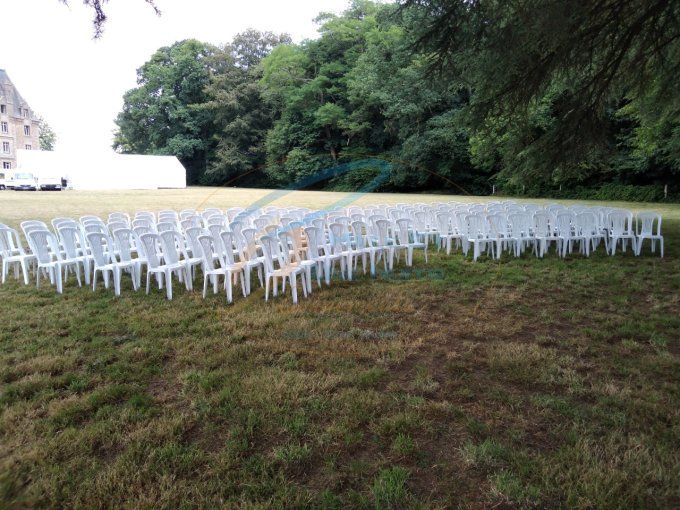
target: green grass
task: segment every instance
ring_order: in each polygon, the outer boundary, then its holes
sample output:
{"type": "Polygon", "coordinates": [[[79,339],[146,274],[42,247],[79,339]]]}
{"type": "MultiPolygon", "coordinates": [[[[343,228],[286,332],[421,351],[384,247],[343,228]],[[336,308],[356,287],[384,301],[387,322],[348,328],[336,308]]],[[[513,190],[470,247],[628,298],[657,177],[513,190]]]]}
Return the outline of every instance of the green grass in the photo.
{"type": "MultiPolygon", "coordinates": [[[[162,292],[134,293],[127,279],[121,299],[104,290],[79,289],[71,277],[62,296],[46,285],[39,291],[10,280],[0,291],[0,507],[163,508],[482,508],[495,506],[525,508],[675,508],[679,499],[680,445],[678,340],[680,336],[680,206],[664,206],[667,257],[623,255],[536,259],[531,256],[471,262],[458,253],[447,256],[433,252],[428,265],[418,255],[414,271],[398,266],[394,276],[360,277],[354,282],[335,281],[295,307],[287,295],[265,304],[262,289],[227,306],[225,297],[184,292],[176,285],[175,300],[167,303],[162,292]]],[[[15,225],[22,219],[149,208],[245,205],[266,191],[195,188],[183,191],[133,192],[0,193],[0,221],[15,225]]],[[[341,194],[297,192],[277,201],[317,206],[334,202],[341,194]]],[[[362,197],[363,202],[441,200],[429,194],[362,197]]]]}

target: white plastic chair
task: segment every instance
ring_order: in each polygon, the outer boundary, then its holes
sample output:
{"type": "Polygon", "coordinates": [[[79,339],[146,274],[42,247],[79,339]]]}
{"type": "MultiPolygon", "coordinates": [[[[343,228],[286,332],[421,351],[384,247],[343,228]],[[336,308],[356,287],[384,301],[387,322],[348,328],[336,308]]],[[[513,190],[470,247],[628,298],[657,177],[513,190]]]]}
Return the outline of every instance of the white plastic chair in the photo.
{"type": "Polygon", "coordinates": [[[26,253],[23,248],[20,241],[19,233],[15,230],[3,225],[0,229],[0,257],[2,260],[2,283],[4,284],[10,267],[14,267],[15,277],[19,278],[19,268],[23,274],[24,284],[29,285],[29,268],[35,264],[36,258],[34,254],[26,253]]]}
{"type": "MultiPolygon", "coordinates": [[[[76,268],[80,265],[84,266],[83,267],[86,286],[90,284],[90,265],[92,258],[88,253],[87,243],[83,234],[79,228],[68,226],[61,226],[58,231],[58,236],[64,251],[64,256],[67,261],[72,261],[76,264],[76,268]]],[[[68,265],[65,271],[68,271],[68,265]]]]}
{"type": "Polygon", "coordinates": [[[304,269],[300,266],[286,265],[279,240],[275,237],[271,236],[264,236],[260,239],[265,259],[265,301],[268,301],[270,285],[273,285],[273,295],[278,296],[278,277],[283,280],[288,279],[290,283],[292,298],[294,304],[298,304],[297,283],[297,276],[301,276],[303,293],[306,298],[307,294],[307,286],[305,283],[305,278],[304,269]]]}
{"type": "Polygon", "coordinates": [[[425,262],[426,264],[428,262],[427,243],[418,240],[418,236],[412,220],[405,218],[396,219],[396,226],[397,242],[395,245],[395,250],[406,250],[406,265],[410,267],[413,262],[413,253],[414,249],[422,249],[424,254],[425,262]]]}
{"type": "Polygon", "coordinates": [[[113,231],[113,240],[115,244],[115,250],[119,257],[121,262],[133,264],[135,269],[136,285],[137,290],[141,285],[141,277],[143,265],[149,267],[139,238],[133,230],[128,228],[122,228],[113,231]],[[136,253],[137,257],[133,257],[133,253],[136,253]]]}
{"type": "Polygon", "coordinates": [[[161,239],[158,234],[149,233],[141,235],[140,240],[148,265],[146,279],[146,293],[149,295],[151,274],[155,274],[161,276],[158,280],[159,289],[162,289],[164,282],[166,287],[166,295],[168,300],[172,300],[172,274],[177,273],[181,283],[184,276],[186,288],[190,290],[189,283],[188,272],[185,264],[178,262],[172,262],[162,259],[164,255],[160,247],[161,243],[161,239]]]}
{"type": "Polygon", "coordinates": [[[594,252],[601,240],[607,245],[605,236],[599,229],[597,218],[595,213],[584,209],[582,212],[576,214],[576,231],[579,236],[583,238],[581,243],[582,251],[586,256],[590,255],[591,247],[594,252]]]}
{"type": "Polygon", "coordinates": [[[659,241],[660,247],[660,255],[663,259],[664,253],[664,239],[661,233],[661,227],[662,219],[661,215],[655,212],[647,211],[649,212],[644,212],[638,213],[636,220],[637,251],[637,255],[640,255],[642,248],[643,242],[646,238],[650,240],[651,248],[651,252],[655,253],[656,242],[659,241]],[[653,229],[656,223],[656,231],[653,229]]]}
{"type": "Polygon", "coordinates": [[[46,230],[31,230],[28,235],[29,244],[37,259],[36,284],[37,288],[40,288],[41,275],[43,272],[48,275],[51,283],[56,285],[57,293],[63,293],[63,277],[62,273],[65,267],[71,266],[75,266],[78,284],[81,286],[79,266],[77,261],[67,260],[62,259],[58,240],[55,234],[46,230]]]}
{"type": "Polygon", "coordinates": [[[617,210],[609,213],[608,218],[609,243],[610,253],[613,257],[618,241],[621,241],[622,252],[626,251],[627,242],[630,241],[634,253],[638,254],[637,245],[637,240],[633,225],[633,217],[631,212],[626,211],[617,210]]]}
{"type": "Polygon", "coordinates": [[[87,241],[90,245],[92,257],[94,261],[94,267],[92,281],[92,290],[96,290],[98,272],[101,272],[104,280],[105,286],[108,290],[110,284],[109,273],[113,276],[114,288],[114,292],[116,296],[120,296],[121,292],[121,275],[124,270],[129,270],[131,275],[134,290],[138,290],[135,264],[130,261],[118,261],[114,254],[114,248],[108,235],[97,232],[91,232],[86,235],[87,241]]]}

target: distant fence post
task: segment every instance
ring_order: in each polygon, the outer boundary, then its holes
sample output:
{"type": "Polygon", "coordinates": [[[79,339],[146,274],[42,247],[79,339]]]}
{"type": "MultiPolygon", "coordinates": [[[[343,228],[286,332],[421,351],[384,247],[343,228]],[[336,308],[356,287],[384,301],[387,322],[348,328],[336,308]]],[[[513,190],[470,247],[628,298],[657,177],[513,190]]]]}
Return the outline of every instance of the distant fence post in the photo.
{"type": "Polygon", "coordinates": [[[492,195],[495,195],[495,185],[492,185],[492,195]]]}
{"type": "Polygon", "coordinates": [[[667,199],[668,189],[668,185],[666,185],[668,184],[664,185],[664,199],[667,199]]]}

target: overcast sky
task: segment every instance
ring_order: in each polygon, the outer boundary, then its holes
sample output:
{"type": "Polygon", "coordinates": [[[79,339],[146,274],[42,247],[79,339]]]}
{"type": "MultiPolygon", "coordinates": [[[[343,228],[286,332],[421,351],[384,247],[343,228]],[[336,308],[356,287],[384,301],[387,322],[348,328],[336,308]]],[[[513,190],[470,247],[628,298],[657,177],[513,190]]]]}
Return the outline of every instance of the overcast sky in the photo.
{"type": "Polygon", "coordinates": [[[0,63],[31,107],[45,118],[57,134],[57,150],[110,151],[115,117],[122,107],[122,94],[136,84],[136,71],[158,48],[186,38],[194,38],[215,44],[229,42],[234,35],[248,28],[289,33],[296,42],[317,36],[317,25],[312,21],[320,11],[340,12],[346,8],[349,0],[155,0],[162,14],[159,18],[143,0],[112,0],[105,5],[108,18],[101,40],[93,40],[92,11],[82,5],[82,0],[70,0],[68,7],[56,0],[1,0],[2,40],[0,63]]]}

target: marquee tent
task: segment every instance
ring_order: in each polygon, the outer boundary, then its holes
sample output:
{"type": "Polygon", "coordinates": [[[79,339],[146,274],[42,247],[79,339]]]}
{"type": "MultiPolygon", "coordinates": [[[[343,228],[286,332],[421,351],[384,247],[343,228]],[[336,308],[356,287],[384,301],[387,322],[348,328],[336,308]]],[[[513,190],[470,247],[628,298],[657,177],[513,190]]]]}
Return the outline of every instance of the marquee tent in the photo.
{"type": "Polygon", "coordinates": [[[186,188],[186,170],[175,156],[132,155],[112,153],[86,154],[72,154],[54,151],[17,150],[17,170],[31,172],[37,177],[56,177],[66,179],[69,187],[78,190],[113,189],[141,189],[186,188]]]}

